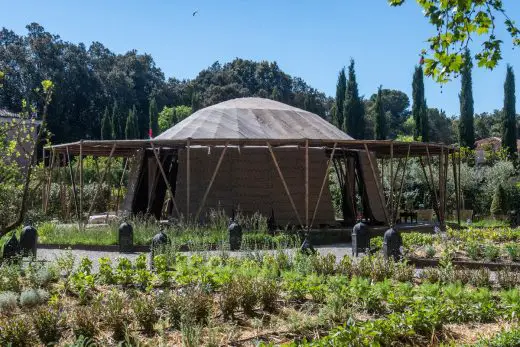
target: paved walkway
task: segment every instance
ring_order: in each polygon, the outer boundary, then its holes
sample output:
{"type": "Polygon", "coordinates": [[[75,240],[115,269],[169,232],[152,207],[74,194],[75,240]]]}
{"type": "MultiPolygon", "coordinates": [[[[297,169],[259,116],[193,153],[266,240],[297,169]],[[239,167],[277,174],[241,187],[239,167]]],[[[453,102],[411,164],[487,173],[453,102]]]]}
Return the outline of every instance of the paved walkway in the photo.
{"type": "MultiPolygon", "coordinates": [[[[71,250],[56,249],[38,249],[37,254],[37,258],[41,260],[52,261],[59,257],[65,256],[70,251],[76,258],[78,260],[84,257],[90,258],[93,262],[94,271],[97,271],[99,263],[99,259],[103,257],[108,257],[115,263],[117,258],[124,257],[134,261],[141,253],[124,253],[104,251],[71,250]]],[[[323,255],[331,253],[335,254],[338,261],[345,255],[351,255],[351,243],[347,244],[339,244],[324,246],[317,246],[315,247],[318,252],[323,255]]],[[[221,254],[221,251],[206,251],[202,252],[182,252],[188,255],[196,253],[200,254],[217,255],[221,254]]],[[[233,252],[228,251],[227,254],[234,256],[243,256],[252,252],[235,251],[233,252]]],[[[267,250],[265,251],[257,251],[263,253],[274,253],[274,250],[267,250]]],[[[295,248],[286,250],[291,254],[295,252],[295,248]]]]}

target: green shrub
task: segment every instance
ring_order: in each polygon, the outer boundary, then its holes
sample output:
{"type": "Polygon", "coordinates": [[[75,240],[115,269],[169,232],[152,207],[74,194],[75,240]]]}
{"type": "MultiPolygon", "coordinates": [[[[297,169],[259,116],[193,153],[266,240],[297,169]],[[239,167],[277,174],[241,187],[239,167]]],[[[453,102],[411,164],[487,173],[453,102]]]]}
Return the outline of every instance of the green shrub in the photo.
{"type": "Polygon", "coordinates": [[[28,321],[22,317],[15,316],[4,320],[0,322],[0,345],[5,346],[20,347],[33,346],[35,341],[34,340],[34,336],[28,321]]]}
{"type": "Polygon", "coordinates": [[[171,293],[169,294],[163,294],[160,298],[164,300],[163,305],[168,317],[170,323],[172,328],[177,330],[181,328],[181,320],[183,312],[182,301],[180,297],[177,293],[171,293]]]}
{"type": "Polygon", "coordinates": [[[420,275],[420,277],[431,283],[435,283],[439,282],[440,278],[439,270],[436,268],[432,267],[428,267],[423,269],[420,275]]]}
{"type": "Polygon", "coordinates": [[[497,246],[491,243],[489,243],[484,246],[484,248],[483,252],[485,258],[490,261],[495,261],[499,258],[500,254],[500,248],[497,246]]]}
{"type": "Polygon", "coordinates": [[[264,278],[258,281],[258,290],[259,300],[262,306],[263,310],[268,312],[272,312],[276,311],[277,306],[277,302],[280,297],[280,289],[276,281],[266,278],[264,278]]]}
{"type": "Polygon", "coordinates": [[[466,252],[469,258],[473,260],[478,260],[482,258],[482,252],[481,243],[476,241],[471,241],[473,242],[468,242],[465,247],[466,252]]]}
{"type": "Polygon", "coordinates": [[[11,312],[16,309],[17,305],[18,296],[17,294],[13,292],[8,291],[6,292],[1,292],[0,295],[0,313],[7,314],[13,313],[11,312]]]}
{"type": "Polygon", "coordinates": [[[115,290],[113,290],[108,296],[106,301],[104,305],[105,308],[103,312],[104,314],[104,322],[109,328],[112,333],[112,337],[117,341],[120,341],[124,339],[127,326],[130,320],[127,308],[126,309],[125,303],[128,299],[127,296],[115,290]]]}
{"type": "Polygon", "coordinates": [[[426,258],[433,258],[435,256],[436,252],[435,248],[431,245],[427,245],[425,249],[425,254],[426,258]]]}
{"type": "Polygon", "coordinates": [[[49,293],[46,291],[42,289],[28,289],[21,292],[20,297],[20,305],[23,307],[33,307],[35,306],[43,303],[49,299],[49,293]]]}
{"type": "Polygon", "coordinates": [[[182,321],[187,321],[196,323],[201,324],[206,324],[212,311],[213,303],[213,297],[201,288],[197,286],[192,288],[186,288],[186,293],[178,297],[181,301],[182,313],[182,321]]]}
{"type": "Polygon", "coordinates": [[[506,193],[502,185],[503,184],[499,184],[496,189],[493,198],[491,205],[490,211],[491,215],[496,216],[502,215],[506,214],[507,210],[507,200],[506,193]]]}
{"type": "Polygon", "coordinates": [[[509,289],[513,288],[518,284],[520,283],[520,277],[518,273],[519,272],[513,271],[509,268],[505,268],[507,269],[503,269],[496,272],[496,278],[497,282],[501,287],[505,289],[509,289]]]}
{"type": "Polygon", "coordinates": [[[504,248],[510,260],[515,261],[519,261],[520,259],[520,245],[517,243],[509,243],[505,245],[504,248]]]}
{"type": "Polygon", "coordinates": [[[252,278],[245,276],[240,276],[236,279],[239,286],[239,295],[238,299],[239,303],[243,310],[245,314],[250,316],[254,314],[254,310],[258,301],[258,290],[256,281],[252,278]]]}
{"type": "Polygon", "coordinates": [[[488,287],[491,285],[490,276],[490,270],[486,268],[480,268],[472,271],[469,283],[477,287],[488,287]]]}
{"type": "Polygon", "coordinates": [[[237,281],[233,280],[224,284],[221,289],[219,304],[224,319],[234,319],[234,314],[238,309],[240,304],[239,300],[240,294],[241,289],[237,281]]]}
{"type": "Polygon", "coordinates": [[[520,328],[513,328],[510,330],[503,330],[499,333],[492,337],[488,339],[481,339],[473,346],[478,347],[515,347],[520,346],[520,328]]]}
{"type": "Polygon", "coordinates": [[[141,295],[133,300],[132,304],[132,308],[134,312],[135,317],[140,326],[143,330],[145,334],[149,335],[153,335],[154,331],[154,326],[160,318],[157,301],[151,296],[141,295]]]}
{"type": "Polygon", "coordinates": [[[72,317],[72,330],[77,339],[81,336],[87,339],[93,339],[98,331],[98,315],[99,313],[97,309],[91,306],[77,306],[74,311],[72,317]]]}
{"type": "Polygon", "coordinates": [[[33,324],[40,341],[47,345],[52,343],[57,344],[62,336],[62,331],[64,323],[64,318],[62,314],[59,309],[50,307],[42,307],[37,308],[32,315],[33,324]]]}
{"type": "Polygon", "coordinates": [[[5,291],[20,292],[21,288],[20,279],[20,266],[17,264],[9,264],[5,263],[5,264],[0,265],[0,291],[5,291]]]}

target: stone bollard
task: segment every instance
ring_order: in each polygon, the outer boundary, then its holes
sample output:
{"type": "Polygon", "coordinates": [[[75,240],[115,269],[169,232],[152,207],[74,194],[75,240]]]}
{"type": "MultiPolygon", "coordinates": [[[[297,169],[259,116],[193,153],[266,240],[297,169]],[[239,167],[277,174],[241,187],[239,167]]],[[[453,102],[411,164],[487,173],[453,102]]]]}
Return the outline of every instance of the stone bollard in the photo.
{"type": "Polygon", "coordinates": [[[15,232],[12,232],[12,234],[9,240],[4,244],[2,258],[5,260],[11,259],[19,255],[20,251],[20,245],[17,238],[15,232]]]}
{"type": "Polygon", "coordinates": [[[37,243],[37,229],[32,226],[30,222],[22,229],[19,242],[22,255],[26,257],[30,255],[33,257],[36,257],[37,243]]]}
{"type": "Polygon", "coordinates": [[[383,252],[386,259],[393,257],[394,261],[398,261],[401,258],[402,254],[401,255],[402,239],[400,233],[394,229],[392,227],[386,231],[384,235],[383,246],[383,252]]]}
{"type": "Polygon", "coordinates": [[[119,248],[119,252],[123,253],[126,252],[132,252],[133,248],[133,228],[131,224],[126,221],[124,221],[119,227],[118,234],[119,242],[118,240],[119,248]]]}
{"type": "Polygon", "coordinates": [[[233,218],[230,220],[230,224],[228,227],[229,238],[230,250],[232,251],[239,250],[241,245],[242,239],[242,228],[233,218]]]}
{"type": "Polygon", "coordinates": [[[169,239],[167,235],[165,234],[163,230],[162,230],[157,234],[153,236],[150,249],[150,268],[153,269],[154,267],[154,257],[159,254],[161,254],[164,252],[165,248],[169,243],[169,239]]]}
{"type": "Polygon", "coordinates": [[[351,237],[352,235],[352,255],[357,257],[359,252],[367,253],[370,248],[370,234],[367,226],[364,222],[359,222],[353,227],[351,237]]]}

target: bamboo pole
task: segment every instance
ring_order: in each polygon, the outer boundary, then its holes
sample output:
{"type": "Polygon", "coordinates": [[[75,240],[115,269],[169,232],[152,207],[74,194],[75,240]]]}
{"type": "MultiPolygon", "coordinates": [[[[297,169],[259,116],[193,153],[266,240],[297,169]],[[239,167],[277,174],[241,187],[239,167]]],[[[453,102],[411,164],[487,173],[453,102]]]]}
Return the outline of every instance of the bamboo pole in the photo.
{"type": "Polygon", "coordinates": [[[110,171],[111,164],[113,156],[114,153],[116,148],[116,144],[114,143],[110,152],[106,166],[97,187],[92,201],[89,208],[87,217],[87,221],[89,220],[98,195],[106,178],[107,173],[110,171]]]}
{"type": "Polygon", "coordinates": [[[275,155],[272,148],[271,144],[267,141],[267,145],[272,158],[283,185],[287,195],[289,199],[299,223],[301,228],[303,229],[303,225],[299,214],[286,182],[275,155]]]}
{"type": "Polygon", "coordinates": [[[334,156],[336,150],[336,146],[337,144],[335,143],[330,157],[327,166],[320,190],[317,200],[316,205],[314,209],[312,219],[309,228],[312,228],[313,225],[315,220],[316,214],[318,210],[320,201],[325,187],[326,182],[327,184],[328,173],[332,164],[334,156]]]}
{"type": "Polygon", "coordinates": [[[309,144],[308,140],[306,140],[305,145],[305,212],[306,220],[305,225],[308,231],[309,229],[309,144]]]}
{"type": "Polygon", "coordinates": [[[195,217],[195,221],[197,221],[205,203],[208,195],[211,189],[218,172],[228,147],[228,143],[227,143],[222,151],[209,183],[206,189],[199,207],[196,213],[195,217]]]}
{"type": "Polygon", "coordinates": [[[187,196],[186,201],[186,218],[189,219],[190,207],[190,183],[191,179],[190,164],[190,139],[189,137],[187,141],[186,152],[186,157],[187,163],[186,161],[187,175],[186,181],[187,183],[186,192],[187,196]]]}
{"type": "Polygon", "coordinates": [[[385,215],[386,222],[392,227],[392,225],[390,225],[390,221],[386,210],[384,200],[382,196],[383,193],[380,186],[379,185],[379,181],[377,180],[374,165],[367,145],[365,142],[364,148],[365,146],[365,151],[368,158],[372,173],[375,182],[379,193],[378,195],[380,200],[381,206],[383,206],[383,211],[385,215]]]}
{"type": "Polygon", "coordinates": [[[159,168],[162,176],[164,180],[170,195],[176,212],[178,217],[180,217],[180,215],[174,196],[173,191],[170,184],[166,174],[165,172],[159,156],[156,151],[156,149],[153,143],[151,143],[152,150],[156,159],[159,168]]]}
{"type": "Polygon", "coordinates": [[[75,205],[76,215],[78,219],[78,227],[81,231],[81,225],[79,217],[79,209],[77,196],[76,191],[76,187],[72,165],[69,152],[68,147],[66,147],[67,159],[69,167],[70,176],[72,185],[73,196],[75,205]]]}
{"type": "Polygon", "coordinates": [[[402,194],[403,187],[406,174],[406,171],[408,160],[410,153],[411,146],[408,147],[407,155],[405,159],[401,181],[400,186],[398,198],[396,212],[393,216],[394,225],[397,218],[397,215],[399,207],[401,202],[402,194]]]}
{"type": "Polygon", "coordinates": [[[83,141],[81,140],[80,142],[79,159],[78,163],[79,169],[80,192],[79,203],[79,207],[80,215],[79,213],[80,226],[80,230],[82,230],[83,226],[83,187],[84,183],[83,172],[83,141]]]}

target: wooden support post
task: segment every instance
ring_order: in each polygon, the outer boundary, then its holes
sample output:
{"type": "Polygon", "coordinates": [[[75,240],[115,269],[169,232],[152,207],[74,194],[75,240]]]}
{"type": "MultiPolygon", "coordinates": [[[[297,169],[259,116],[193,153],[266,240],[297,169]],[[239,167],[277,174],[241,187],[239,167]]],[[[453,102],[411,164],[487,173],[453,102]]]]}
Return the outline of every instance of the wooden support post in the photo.
{"type": "Polygon", "coordinates": [[[128,164],[128,158],[125,158],[125,162],[121,176],[118,189],[116,200],[116,216],[120,215],[119,214],[119,209],[120,197],[124,179],[125,172],[128,164]]]}
{"type": "Polygon", "coordinates": [[[438,219],[441,224],[441,218],[440,213],[441,215],[440,209],[439,200],[436,188],[435,187],[435,183],[433,177],[432,169],[431,164],[431,158],[429,150],[429,146],[430,145],[426,144],[426,150],[427,154],[428,166],[430,176],[431,184],[431,188],[433,192],[435,200],[436,211],[438,215],[438,219]]]}
{"type": "Polygon", "coordinates": [[[186,181],[187,185],[186,190],[187,197],[186,198],[186,219],[189,219],[190,209],[190,188],[191,184],[190,179],[191,181],[190,162],[190,138],[187,139],[186,154],[186,166],[187,172],[186,181]]]}
{"type": "Polygon", "coordinates": [[[79,208],[79,212],[80,230],[82,230],[83,226],[83,188],[84,184],[83,169],[83,140],[80,140],[79,157],[78,166],[79,164],[79,179],[80,187],[79,208]]]}
{"type": "MultiPolygon", "coordinates": [[[[391,142],[390,145],[390,189],[389,202],[390,208],[389,210],[392,217],[394,214],[394,198],[393,194],[394,188],[394,178],[393,163],[394,157],[393,146],[393,142],[391,142]]],[[[392,227],[393,225],[393,216],[392,218],[392,227]]]]}
{"type": "Polygon", "coordinates": [[[445,199],[444,184],[444,147],[441,147],[441,154],[439,154],[439,209],[441,216],[440,226],[441,230],[445,230],[444,226],[445,222],[445,216],[444,203],[445,199]]]}
{"type": "Polygon", "coordinates": [[[403,168],[403,172],[400,185],[398,198],[396,210],[395,214],[393,216],[394,219],[393,220],[395,225],[396,218],[397,220],[397,215],[401,201],[403,187],[406,174],[407,164],[411,148],[411,146],[409,143],[407,153],[404,164],[403,168]]]}
{"type": "MultiPolygon", "coordinates": [[[[42,209],[44,213],[46,212],[45,208],[46,202],[46,192],[47,190],[45,185],[42,189],[42,209]]],[[[47,171],[45,163],[45,146],[42,150],[42,161],[43,163],[44,177],[48,176],[47,175],[47,171]]]]}
{"type": "Polygon", "coordinates": [[[229,142],[226,142],[224,149],[222,151],[209,183],[206,189],[201,202],[195,216],[195,221],[198,221],[199,216],[204,206],[208,195],[211,189],[218,172],[228,147],[229,142]]]}
{"type": "Polygon", "coordinates": [[[458,191],[459,201],[457,213],[458,223],[459,228],[461,225],[461,205],[463,205],[462,193],[461,180],[461,156],[460,149],[459,147],[458,158],[458,191]]]}
{"type": "Polygon", "coordinates": [[[165,172],[159,156],[156,151],[156,149],[153,143],[151,142],[150,144],[155,157],[162,176],[164,180],[170,195],[176,212],[178,217],[180,217],[180,213],[177,206],[174,196],[174,194],[165,172]]]}
{"type": "Polygon", "coordinates": [[[305,213],[306,219],[305,226],[308,230],[310,229],[309,222],[309,143],[308,139],[306,139],[305,144],[305,213]]]}
{"type": "Polygon", "coordinates": [[[330,169],[332,162],[333,162],[336,149],[337,143],[334,143],[331,155],[329,159],[322,183],[319,194],[317,200],[315,208],[314,208],[312,220],[309,226],[309,230],[313,226],[315,219],[319,206],[320,201],[326,184],[327,183],[328,173],[330,169]]]}
{"type": "Polygon", "coordinates": [[[384,192],[384,158],[381,158],[381,186],[384,192]]]}
{"type": "Polygon", "coordinates": [[[79,209],[77,196],[76,191],[76,187],[75,183],[73,170],[71,161],[70,157],[69,148],[67,145],[66,149],[67,159],[69,167],[70,176],[72,185],[72,189],[75,206],[76,214],[78,221],[78,228],[81,229],[81,223],[79,219],[79,209]]]}
{"type": "Polygon", "coordinates": [[[100,191],[105,180],[106,176],[110,169],[113,156],[114,153],[116,148],[116,143],[114,143],[111,149],[111,151],[108,158],[108,161],[105,168],[101,178],[96,189],[93,199],[91,202],[88,212],[87,219],[87,224],[90,217],[98,195],[100,191]]]}
{"type": "Polygon", "coordinates": [[[46,189],[43,209],[44,213],[47,213],[51,190],[52,180],[53,168],[55,164],[56,158],[56,152],[53,148],[51,158],[49,171],[48,174],[48,181],[47,186],[42,189],[46,189]]]}
{"type": "Polygon", "coordinates": [[[282,172],[279,166],[278,162],[274,153],[272,147],[268,141],[267,145],[277,171],[282,182],[284,188],[289,199],[301,228],[303,229],[304,228],[299,214],[295,204],[291,195],[289,189],[285,180],[282,172]]]}
{"type": "MultiPolygon", "coordinates": [[[[378,195],[380,200],[381,206],[385,206],[384,200],[382,195],[383,193],[379,184],[379,182],[376,177],[376,172],[374,166],[374,164],[370,155],[370,152],[366,143],[365,142],[364,146],[366,154],[368,158],[372,173],[375,182],[379,193],[378,195]]],[[[391,227],[392,227],[391,222],[387,214],[386,208],[383,208],[384,212],[386,221],[389,225],[391,227]]]]}

